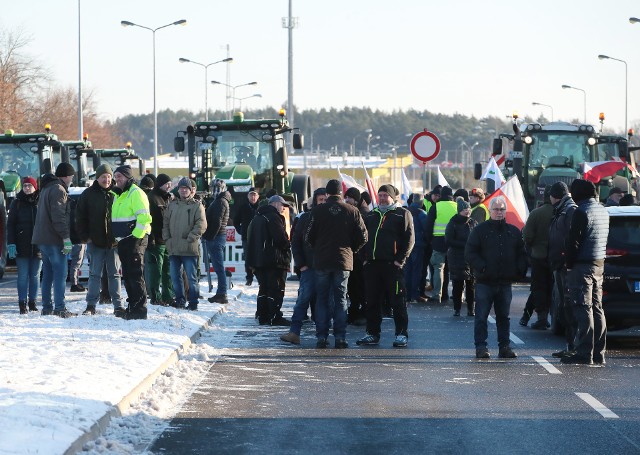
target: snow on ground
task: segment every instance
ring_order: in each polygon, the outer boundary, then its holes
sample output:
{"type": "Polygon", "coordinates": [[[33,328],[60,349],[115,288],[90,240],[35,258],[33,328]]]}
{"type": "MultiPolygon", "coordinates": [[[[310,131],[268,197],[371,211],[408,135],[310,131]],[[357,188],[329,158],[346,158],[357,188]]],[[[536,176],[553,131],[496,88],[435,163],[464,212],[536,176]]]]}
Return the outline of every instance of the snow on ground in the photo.
{"type": "MultiPolygon", "coordinates": [[[[85,453],[140,453],[162,430],[179,405],[203,376],[241,325],[254,323],[256,286],[242,290],[243,286],[237,286],[229,292],[231,304],[225,306],[201,301],[198,312],[149,305],[148,319],[143,321],[127,321],[113,317],[111,305],[99,305],[97,315],[65,319],[37,314],[19,315],[17,310],[0,314],[0,454],[61,454],[117,404],[123,404],[123,417],[113,418],[106,434],[84,445],[85,453]],[[177,349],[180,360],[159,376],[149,390],[139,398],[127,396],[169,359],[177,349]],[[203,332],[207,343],[191,344],[189,339],[213,319],[211,327],[203,332]]],[[[86,305],[83,294],[67,294],[68,309],[81,313],[86,305]]],[[[201,291],[205,296],[206,283],[201,281],[201,291]]]]}

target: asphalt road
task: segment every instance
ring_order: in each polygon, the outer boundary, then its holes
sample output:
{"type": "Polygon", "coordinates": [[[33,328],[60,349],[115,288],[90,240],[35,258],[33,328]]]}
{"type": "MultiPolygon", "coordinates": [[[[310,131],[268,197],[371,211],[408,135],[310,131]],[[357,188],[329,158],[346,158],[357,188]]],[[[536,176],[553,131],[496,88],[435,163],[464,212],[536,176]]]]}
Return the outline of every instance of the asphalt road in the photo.
{"type": "MultiPolygon", "coordinates": [[[[304,325],[302,345],[289,345],[278,340],[284,329],[258,326],[251,316],[239,324],[230,343],[166,429],[148,451],[155,454],[232,454],[255,453],[353,454],[462,453],[487,454],[526,454],[540,452],[571,454],[598,453],[640,453],[640,328],[610,335],[606,368],[562,365],[550,353],[563,347],[563,340],[546,331],[537,331],[517,325],[528,293],[526,286],[515,286],[511,315],[512,344],[519,357],[514,360],[498,360],[495,324],[490,324],[489,339],[492,360],[475,360],[473,342],[473,317],[454,318],[451,301],[439,306],[414,305],[409,308],[410,326],[409,347],[392,349],[393,321],[385,320],[379,347],[356,347],[355,340],[365,332],[361,327],[349,327],[349,350],[316,350],[313,324],[304,325]]],[[[284,311],[290,315],[295,296],[296,282],[289,282],[284,311]]],[[[207,343],[206,332],[201,341],[207,343]]]]}

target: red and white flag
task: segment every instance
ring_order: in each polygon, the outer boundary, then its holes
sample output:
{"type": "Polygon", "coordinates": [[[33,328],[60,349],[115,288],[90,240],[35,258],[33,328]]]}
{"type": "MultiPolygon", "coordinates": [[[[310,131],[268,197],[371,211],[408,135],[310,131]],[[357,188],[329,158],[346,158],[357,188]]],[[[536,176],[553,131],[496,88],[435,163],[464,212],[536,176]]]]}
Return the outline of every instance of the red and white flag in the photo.
{"type": "Polygon", "coordinates": [[[378,205],[378,196],[377,191],[374,186],[373,182],[369,175],[363,162],[363,164],[362,162],[365,179],[365,183],[367,188],[367,192],[368,192],[371,198],[373,207],[377,207],[378,205]]]}
{"type": "Polygon", "coordinates": [[[338,168],[338,172],[341,180],[342,186],[343,194],[346,193],[347,189],[353,187],[357,188],[361,192],[366,191],[365,187],[357,183],[357,181],[352,177],[347,175],[340,172],[340,168],[338,168]]]}
{"type": "Polygon", "coordinates": [[[615,175],[619,171],[627,167],[626,163],[620,160],[607,160],[609,161],[587,162],[583,163],[583,178],[597,184],[601,179],[615,175]]]}
{"type": "Polygon", "coordinates": [[[492,199],[498,196],[504,196],[507,205],[506,218],[507,223],[511,224],[522,230],[528,217],[529,213],[528,207],[523,193],[522,188],[517,176],[513,176],[503,185],[497,190],[485,199],[483,202],[489,209],[489,204],[492,199]]]}

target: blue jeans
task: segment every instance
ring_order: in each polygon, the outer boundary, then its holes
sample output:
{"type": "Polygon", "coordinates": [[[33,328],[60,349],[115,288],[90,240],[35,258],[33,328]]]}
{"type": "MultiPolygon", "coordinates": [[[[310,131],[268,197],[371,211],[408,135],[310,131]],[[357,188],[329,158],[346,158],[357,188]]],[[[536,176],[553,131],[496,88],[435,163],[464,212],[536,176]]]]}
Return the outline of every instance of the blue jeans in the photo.
{"type": "Polygon", "coordinates": [[[197,264],[197,256],[181,256],[169,255],[170,268],[170,272],[176,296],[176,302],[185,303],[184,286],[182,278],[182,268],[184,268],[189,285],[189,290],[188,301],[190,305],[197,305],[198,303],[199,287],[196,272],[197,264]]]}
{"type": "Polygon", "coordinates": [[[89,242],[87,248],[89,259],[89,275],[88,288],[86,300],[88,306],[94,306],[98,303],[101,287],[101,278],[104,266],[106,266],[109,293],[115,309],[123,308],[121,293],[120,260],[117,252],[117,248],[100,248],[89,242]]]}
{"type": "Polygon", "coordinates": [[[475,290],[476,305],[475,310],[474,333],[475,344],[476,348],[487,347],[488,327],[487,321],[492,305],[494,307],[499,347],[504,348],[510,346],[510,322],[509,315],[512,296],[511,284],[501,285],[491,285],[477,282],[475,290]]]}
{"type": "Polygon", "coordinates": [[[291,322],[290,331],[299,335],[300,335],[303,320],[310,305],[310,303],[316,293],[316,277],[315,272],[311,267],[305,270],[300,272],[300,277],[298,295],[293,311],[291,322]]]}
{"type": "Polygon", "coordinates": [[[86,248],[86,244],[74,244],[72,248],[70,263],[70,285],[78,285],[78,274],[83,262],[85,254],[86,248]]]}
{"type": "Polygon", "coordinates": [[[339,270],[319,270],[315,269],[316,291],[316,309],[315,313],[316,321],[316,335],[318,339],[325,339],[328,337],[330,321],[333,317],[333,329],[335,340],[345,339],[346,335],[347,317],[347,311],[348,305],[346,296],[349,271],[339,270]]]}
{"type": "Polygon", "coordinates": [[[42,245],[38,245],[42,255],[42,275],[41,290],[43,307],[43,311],[50,311],[53,309],[56,311],[62,311],[66,309],[65,304],[65,297],[66,281],[68,269],[67,256],[62,253],[62,245],[42,245]],[[52,300],[52,287],[53,289],[53,300],[55,303],[55,309],[52,300]]]}
{"type": "Polygon", "coordinates": [[[424,256],[424,247],[420,246],[418,247],[414,247],[404,267],[405,283],[407,294],[407,301],[416,301],[419,295],[419,289],[422,272],[424,256]]]}
{"type": "Polygon", "coordinates": [[[20,302],[28,300],[34,302],[37,298],[39,288],[40,274],[42,264],[42,260],[37,257],[16,257],[17,273],[17,281],[18,297],[20,302]]]}
{"type": "Polygon", "coordinates": [[[207,240],[206,245],[209,254],[209,258],[212,265],[217,276],[217,286],[216,295],[226,295],[227,291],[227,283],[224,265],[224,252],[226,244],[226,234],[219,234],[212,240],[207,240]]]}

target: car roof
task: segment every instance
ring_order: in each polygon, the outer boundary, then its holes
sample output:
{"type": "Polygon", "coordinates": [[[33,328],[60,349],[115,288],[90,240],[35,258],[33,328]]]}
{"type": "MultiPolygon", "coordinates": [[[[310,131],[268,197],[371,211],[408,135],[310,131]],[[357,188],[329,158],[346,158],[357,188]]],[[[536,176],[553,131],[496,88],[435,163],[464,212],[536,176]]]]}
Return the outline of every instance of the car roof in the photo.
{"type": "Polygon", "coordinates": [[[608,211],[610,216],[627,216],[640,217],[640,206],[609,206],[611,207],[606,207],[608,211]]]}

